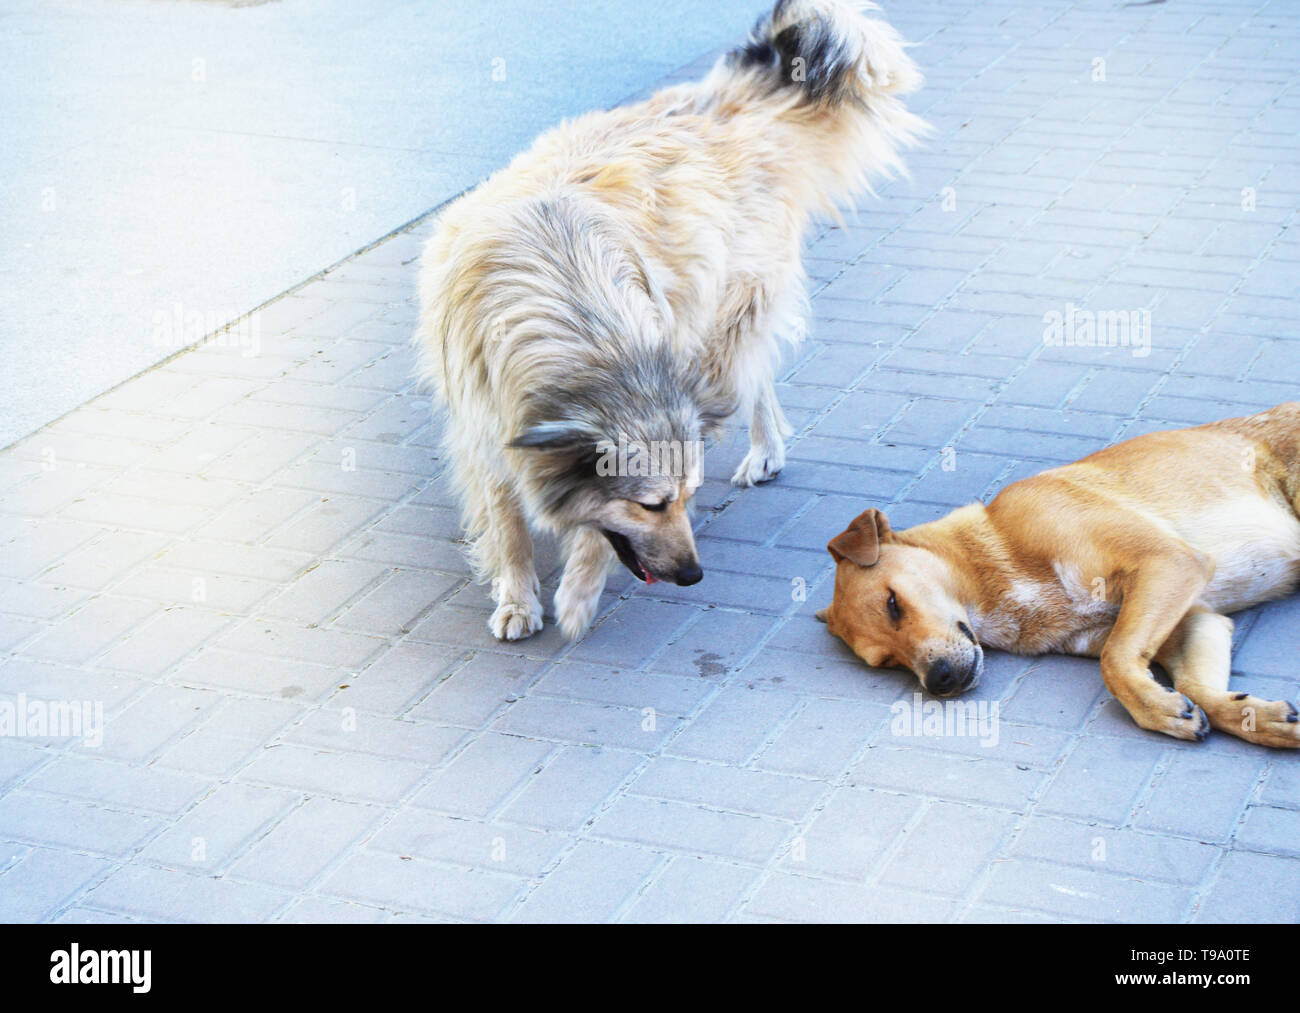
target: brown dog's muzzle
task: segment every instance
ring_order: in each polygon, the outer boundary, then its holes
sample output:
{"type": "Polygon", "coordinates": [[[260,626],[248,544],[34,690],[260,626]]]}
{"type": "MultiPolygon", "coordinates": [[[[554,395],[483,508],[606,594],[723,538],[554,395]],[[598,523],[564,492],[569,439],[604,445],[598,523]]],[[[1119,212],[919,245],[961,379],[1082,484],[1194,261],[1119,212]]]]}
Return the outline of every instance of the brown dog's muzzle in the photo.
{"type": "Polygon", "coordinates": [[[978,652],[974,659],[966,666],[955,665],[946,658],[938,659],[929,666],[922,681],[926,690],[933,695],[942,697],[958,695],[974,687],[977,683],[981,666],[981,657],[978,652]]]}

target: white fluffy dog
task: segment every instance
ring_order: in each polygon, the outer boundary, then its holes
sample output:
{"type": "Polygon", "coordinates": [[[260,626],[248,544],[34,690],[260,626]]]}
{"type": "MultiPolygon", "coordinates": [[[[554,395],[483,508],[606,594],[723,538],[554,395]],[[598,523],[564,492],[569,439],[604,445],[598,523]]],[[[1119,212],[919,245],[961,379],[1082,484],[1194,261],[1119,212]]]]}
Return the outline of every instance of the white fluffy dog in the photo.
{"type": "Polygon", "coordinates": [[[898,97],[917,89],[922,79],[893,28],[864,14],[874,6],[831,0],[780,0],[743,45],[726,54],[703,81],[665,89],[644,103],[583,116],[541,135],[532,148],[446,209],[424,253],[420,281],[421,317],[417,337],[423,372],[448,412],[446,440],[478,576],[490,579],[497,606],[489,624],[497,638],[518,639],[542,629],[542,613],[529,524],[560,535],[567,558],[554,607],[565,634],[578,637],[593,619],[609,565],[617,557],[640,579],[692,584],[702,577],[686,504],[701,481],[697,446],[737,409],[749,416],[751,447],[731,480],[741,486],[770,480],[782,469],[789,427],[773,391],[778,338],[799,339],[806,303],[799,245],[812,213],[836,216],[836,205],[868,189],[871,176],[901,169],[897,147],[912,143],[926,127],[898,97]],[[628,461],[628,449],[675,447],[672,467],[601,467],[603,461],[628,461]]]}

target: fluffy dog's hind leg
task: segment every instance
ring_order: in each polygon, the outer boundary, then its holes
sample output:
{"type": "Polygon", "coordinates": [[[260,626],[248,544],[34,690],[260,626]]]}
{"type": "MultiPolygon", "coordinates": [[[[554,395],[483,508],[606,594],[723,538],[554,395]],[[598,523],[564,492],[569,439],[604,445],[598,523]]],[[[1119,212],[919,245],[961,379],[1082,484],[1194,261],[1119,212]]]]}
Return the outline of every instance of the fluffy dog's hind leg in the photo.
{"type": "Polygon", "coordinates": [[[750,449],[731,479],[733,486],[749,486],[768,481],[776,477],[785,464],[785,438],[791,434],[792,430],[780,406],[770,375],[763,382],[755,402],[750,429],[750,449]]]}
{"type": "Polygon", "coordinates": [[[606,580],[607,571],[614,557],[613,550],[604,536],[593,528],[581,528],[568,541],[565,568],[555,596],[555,611],[561,629],[569,639],[576,639],[584,633],[594,618],[606,580]]]}
{"type": "Polygon", "coordinates": [[[475,546],[475,554],[483,571],[491,577],[492,593],[497,606],[489,621],[489,629],[499,640],[518,640],[539,632],[543,625],[538,579],[534,568],[531,538],[524,513],[514,493],[508,489],[498,486],[489,492],[483,505],[484,529],[475,546]]]}

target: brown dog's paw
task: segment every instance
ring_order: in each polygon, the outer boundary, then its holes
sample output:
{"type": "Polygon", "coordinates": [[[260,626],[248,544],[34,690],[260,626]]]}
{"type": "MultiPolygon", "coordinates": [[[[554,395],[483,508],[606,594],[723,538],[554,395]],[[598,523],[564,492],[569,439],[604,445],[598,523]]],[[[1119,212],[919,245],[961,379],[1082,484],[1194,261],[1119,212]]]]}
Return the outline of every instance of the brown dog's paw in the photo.
{"type": "Polygon", "coordinates": [[[1134,714],[1135,718],[1142,727],[1181,739],[1192,741],[1202,741],[1208,736],[1211,726],[1208,717],[1200,707],[1184,694],[1172,690],[1150,699],[1143,715],[1134,714]]]}
{"type": "Polygon", "coordinates": [[[1289,701],[1269,701],[1243,694],[1240,698],[1234,698],[1223,729],[1252,742],[1279,748],[1300,748],[1300,711],[1289,701]]]}

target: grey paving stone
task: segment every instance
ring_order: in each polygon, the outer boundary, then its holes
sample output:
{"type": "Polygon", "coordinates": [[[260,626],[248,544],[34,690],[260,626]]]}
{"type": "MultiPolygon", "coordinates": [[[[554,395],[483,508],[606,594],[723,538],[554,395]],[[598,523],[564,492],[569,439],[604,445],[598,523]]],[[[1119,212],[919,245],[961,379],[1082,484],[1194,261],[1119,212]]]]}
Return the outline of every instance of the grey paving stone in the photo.
{"type": "Polygon", "coordinates": [[[704,711],[671,742],[667,752],[683,757],[742,763],[757,751],[778,729],[779,724],[794,711],[796,699],[792,694],[775,691],[759,691],[738,687],[728,687],[712,700],[704,711]]]}
{"type": "Polygon", "coordinates": [[[779,871],[771,874],[744,907],[743,913],[785,922],[924,923],[942,922],[950,917],[954,909],[951,902],[935,896],[889,887],[871,887],[827,881],[779,871]]]}
{"type": "Polygon", "coordinates": [[[510,705],[492,725],[496,730],[543,739],[590,745],[608,744],[613,747],[646,751],[654,749],[674,731],[678,722],[669,715],[661,715],[651,706],[633,707],[593,704],[572,700],[527,696],[510,705]]]}
{"type": "Polygon", "coordinates": [[[8,792],[0,801],[0,837],[37,845],[98,853],[110,857],[126,857],[163,825],[158,817],[103,807],[99,804],[42,796],[21,788],[8,792]]]}
{"type": "Polygon", "coordinates": [[[702,680],[609,668],[590,664],[561,662],[551,668],[529,691],[532,696],[552,696],[560,700],[584,700],[633,708],[643,713],[649,708],[657,715],[668,717],[686,716],[693,712],[711,692],[710,684],[702,680]]]}
{"type": "Polygon", "coordinates": [[[511,920],[521,922],[588,922],[607,921],[616,915],[623,904],[664,860],[659,853],[639,847],[594,841],[582,841],[559,864],[522,902],[511,915],[511,920]]]}
{"type": "Polygon", "coordinates": [[[439,815],[421,810],[408,809],[401,811],[366,843],[369,849],[403,855],[435,859],[528,877],[541,877],[560,855],[572,846],[573,840],[564,834],[529,829],[507,824],[464,819],[439,815]]]}
{"type": "Polygon", "coordinates": [[[1245,755],[1212,757],[1192,751],[1178,749],[1170,758],[1168,767],[1157,781],[1149,798],[1134,821],[1135,826],[1193,837],[1209,842],[1223,842],[1229,838],[1247,802],[1253,795],[1267,759],[1259,749],[1245,755]]]}
{"type": "Polygon", "coordinates": [[[555,749],[554,744],[496,732],[487,732],[477,738],[444,769],[436,774],[414,799],[415,804],[454,814],[482,817],[498,805],[516,786],[541,769],[542,761],[555,749]]]}
{"type": "Polygon", "coordinates": [[[131,809],[162,815],[177,815],[209,788],[209,782],[204,778],[161,769],[157,765],[141,766],[128,763],[105,762],[93,755],[66,753],[47,762],[25,785],[36,791],[123,809],[131,809]]]}
{"type": "Polygon", "coordinates": [[[107,719],[103,731],[103,744],[100,751],[102,756],[143,763],[155,758],[161,750],[201,722],[206,715],[214,711],[220,702],[215,693],[207,690],[184,687],[159,686],[148,689],[117,714],[107,719]]]}
{"type": "Polygon", "coordinates": [[[1029,818],[1007,854],[1126,876],[1195,886],[1203,881],[1221,853],[1219,848],[1199,841],[1035,814],[1029,818]]]}
{"type": "Polygon", "coordinates": [[[585,746],[568,746],[555,753],[527,784],[502,810],[503,818],[530,826],[563,830],[575,830],[592,820],[603,802],[611,796],[643,760],[642,754],[585,746]]]}
{"type": "MultiPolygon", "coordinates": [[[[771,649],[756,655],[742,670],[741,677],[749,688],[792,689],[829,698],[870,700],[882,702],[893,701],[903,690],[915,688],[915,676],[898,670],[872,669],[855,657],[846,659],[838,648],[833,657],[803,655],[794,651],[771,649]]],[[[818,623],[822,635],[826,636],[824,625],[818,623]]]]}
{"type": "Polygon", "coordinates": [[[443,915],[466,920],[488,920],[499,916],[523,885],[523,880],[502,874],[433,863],[419,858],[365,851],[360,851],[350,856],[322,880],[317,889],[322,894],[379,906],[391,911],[443,915]]]}
{"type": "Polygon", "coordinates": [[[432,766],[442,762],[466,737],[463,728],[401,718],[358,713],[347,707],[336,709],[332,707],[311,712],[283,736],[284,741],[347,753],[362,753],[405,760],[432,766]]]}
{"type": "Polygon", "coordinates": [[[85,890],[87,885],[101,878],[113,867],[112,863],[103,859],[70,851],[45,848],[34,848],[0,876],[0,918],[12,923],[31,923],[47,920],[68,901],[85,890]]]}
{"type": "Polygon", "coordinates": [[[1037,809],[1044,812],[1090,817],[1118,825],[1125,823],[1166,752],[1163,744],[1146,739],[1134,741],[1123,739],[1094,739],[1081,742],[1057,772],[1038,803],[1037,809]]]}
{"type": "Polygon", "coordinates": [[[140,853],[143,858],[166,867],[214,872],[227,866],[232,858],[263,831],[284,816],[297,801],[297,796],[290,792],[238,784],[221,785],[191,809],[165,832],[154,839],[140,853]]]}
{"type": "Polygon", "coordinates": [[[966,891],[997,853],[1000,845],[1016,821],[1011,814],[942,802],[929,805],[917,822],[900,835],[901,841],[881,873],[880,882],[899,887],[959,897],[966,891]]]}
{"type": "Polygon", "coordinates": [[[919,748],[890,748],[898,739],[888,739],[886,745],[874,746],[861,757],[851,772],[851,781],[861,784],[873,784],[951,800],[979,802],[1020,811],[1045,778],[1045,774],[1021,764],[981,757],[933,753],[919,748]]]}
{"type": "Polygon", "coordinates": [[[884,705],[866,702],[813,699],[808,701],[781,731],[756,757],[754,763],[758,768],[831,779],[844,771],[852,758],[890,714],[884,705]]]}
{"type": "Polygon", "coordinates": [[[716,609],[704,611],[697,621],[650,663],[655,670],[708,680],[716,680],[735,668],[755,647],[774,624],[769,618],[716,609]]]}
{"type": "Polygon", "coordinates": [[[723,920],[744,894],[757,875],[754,869],[698,857],[674,857],[624,914],[621,921],[639,923],[715,923],[723,920]]]}
{"type": "Polygon", "coordinates": [[[391,914],[382,908],[348,901],[332,900],[309,895],[293,902],[291,906],[277,917],[277,921],[292,924],[381,924],[390,920],[391,914]]]}
{"type": "Polygon", "coordinates": [[[24,653],[32,657],[70,664],[80,664],[86,662],[116,642],[154,611],[151,607],[143,603],[121,599],[114,596],[97,596],[66,618],[50,627],[47,633],[26,645],[24,653]]]}
{"type": "Polygon", "coordinates": [[[987,883],[978,895],[982,901],[1018,908],[1026,908],[1080,919],[1131,923],[1180,921],[1194,896],[1188,889],[1141,881],[1132,877],[1108,875],[1094,870],[1083,870],[1040,861],[1017,859],[993,864],[987,883]]]}
{"type": "Polygon", "coordinates": [[[261,606],[259,613],[268,617],[312,624],[323,623],[339,615],[346,605],[382,579],[388,572],[384,566],[341,560],[325,560],[305,571],[287,590],[261,606]]]}
{"type": "Polygon", "coordinates": [[[255,619],[241,624],[214,642],[214,646],[224,650],[249,654],[257,657],[356,668],[378,653],[386,644],[379,636],[355,634],[332,628],[327,629],[310,623],[290,622],[267,619],[255,619]]]}
{"type": "Polygon", "coordinates": [[[486,652],[478,653],[465,664],[454,666],[450,674],[438,675],[439,670],[449,667],[441,659],[448,656],[444,650],[408,643],[399,645],[370,669],[375,675],[361,684],[363,689],[369,683],[375,693],[402,692],[419,701],[409,710],[412,717],[475,727],[481,727],[503,708],[524,694],[536,674],[543,666],[543,662],[486,652]],[[430,650],[435,650],[428,669],[422,668],[430,650]]]}
{"type": "Polygon", "coordinates": [[[622,602],[612,614],[604,618],[568,655],[576,660],[599,662],[609,665],[635,667],[656,653],[694,611],[683,604],[648,601],[622,602]]]}
{"type": "Polygon", "coordinates": [[[287,744],[267,747],[257,758],[241,771],[241,780],[251,783],[355,800],[393,803],[406,794],[426,776],[426,768],[419,764],[360,753],[338,753],[287,744]]]}
{"type": "Polygon", "coordinates": [[[98,666],[153,676],[158,676],[217,636],[232,623],[229,617],[194,607],[178,604],[165,609],[119,641],[98,659],[98,666]]]}
{"type": "Polygon", "coordinates": [[[307,799],[277,822],[268,833],[261,837],[229,867],[234,876],[292,890],[301,890],[334,861],[339,854],[356,841],[382,818],[383,811],[377,807],[315,797],[307,799]]]}
{"type": "Polygon", "coordinates": [[[1226,923],[1254,922],[1295,923],[1300,917],[1300,897],[1293,888],[1300,871],[1300,859],[1245,852],[1231,851],[1225,856],[1214,883],[1194,917],[1197,922],[1226,923]]]}
{"type": "Polygon", "coordinates": [[[837,789],[803,831],[790,834],[782,865],[790,871],[808,875],[831,876],[863,882],[879,864],[906,828],[922,812],[923,802],[900,794],[865,788],[842,787],[837,789]]]}
{"type": "Polygon", "coordinates": [[[1009,719],[1073,730],[1082,723],[1104,691],[1098,663],[1090,659],[1053,656],[1036,661],[1023,677],[1003,712],[1009,719]]]}
{"type": "Polygon", "coordinates": [[[795,820],[801,818],[825,789],[820,781],[668,757],[658,757],[650,762],[628,789],[628,793],[659,799],[685,802],[716,809],[795,820]]]}
{"type": "Polygon", "coordinates": [[[760,864],[765,863],[788,838],[792,824],[756,816],[726,812],[702,806],[628,795],[618,800],[597,818],[589,832],[597,838],[629,842],[691,854],[705,854],[760,864]]]}
{"type": "Polygon", "coordinates": [[[1273,765],[1268,775],[1261,796],[1261,801],[1271,805],[1300,809],[1300,770],[1293,764],[1273,765]]]}
{"type": "Polygon", "coordinates": [[[1237,848],[1300,859],[1300,813],[1293,810],[1263,806],[1249,806],[1246,817],[1234,839],[1234,843],[1237,848]]]}

